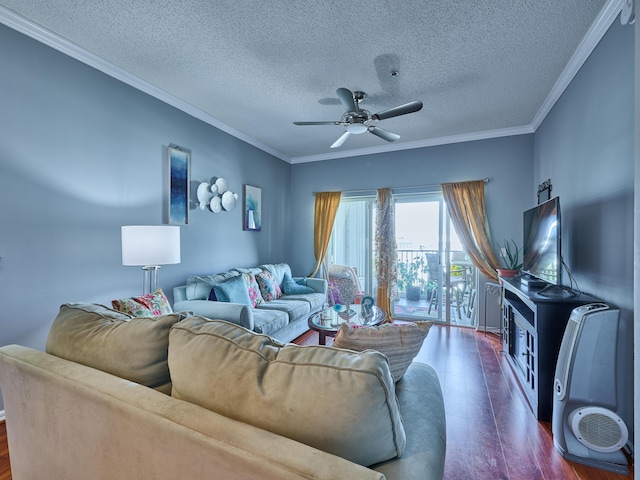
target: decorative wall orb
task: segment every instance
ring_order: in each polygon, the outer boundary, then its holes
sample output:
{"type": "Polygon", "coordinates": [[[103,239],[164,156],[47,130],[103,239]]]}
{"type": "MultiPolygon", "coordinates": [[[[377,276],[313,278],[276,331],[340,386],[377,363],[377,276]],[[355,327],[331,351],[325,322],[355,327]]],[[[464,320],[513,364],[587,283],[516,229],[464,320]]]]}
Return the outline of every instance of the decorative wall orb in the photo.
{"type": "Polygon", "coordinates": [[[221,199],[219,196],[215,196],[211,199],[210,203],[210,207],[212,212],[215,213],[219,213],[222,209],[221,203],[221,199]]]}
{"type": "Polygon", "coordinates": [[[222,194],[227,191],[227,184],[226,180],[222,178],[218,178],[215,183],[218,189],[218,194],[222,194]]]}
{"type": "Polygon", "coordinates": [[[218,186],[214,184],[212,186],[211,184],[210,190],[212,195],[217,195],[218,193],[218,186]]]}
{"type": "Polygon", "coordinates": [[[227,211],[232,211],[236,206],[236,197],[231,191],[227,191],[222,194],[222,207],[227,211]]]}
{"type": "Polygon", "coordinates": [[[197,191],[197,197],[199,204],[200,210],[204,210],[209,203],[212,195],[209,190],[211,186],[207,182],[203,182],[198,185],[197,191]]]}

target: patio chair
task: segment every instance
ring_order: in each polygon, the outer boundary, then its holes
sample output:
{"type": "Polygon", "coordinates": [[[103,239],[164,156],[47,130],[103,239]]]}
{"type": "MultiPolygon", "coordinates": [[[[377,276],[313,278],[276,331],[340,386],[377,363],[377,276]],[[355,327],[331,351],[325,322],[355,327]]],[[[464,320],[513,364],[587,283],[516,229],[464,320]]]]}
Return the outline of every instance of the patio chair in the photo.
{"type": "MultiPolygon", "coordinates": [[[[461,270],[449,271],[449,281],[450,297],[455,303],[456,310],[458,315],[458,319],[462,319],[461,309],[466,312],[463,300],[463,297],[466,286],[466,277],[461,270]]],[[[430,281],[436,282],[437,286],[432,291],[429,300],[429,307],[428,311],[429,315],[433,306],[437,308],[441,298],[440,294],[444,288],[440,284],[440,279],[443,277],[439,274],[440,268],[439,254],[431,254],[427,253],[426,256],[430,281]]]]}

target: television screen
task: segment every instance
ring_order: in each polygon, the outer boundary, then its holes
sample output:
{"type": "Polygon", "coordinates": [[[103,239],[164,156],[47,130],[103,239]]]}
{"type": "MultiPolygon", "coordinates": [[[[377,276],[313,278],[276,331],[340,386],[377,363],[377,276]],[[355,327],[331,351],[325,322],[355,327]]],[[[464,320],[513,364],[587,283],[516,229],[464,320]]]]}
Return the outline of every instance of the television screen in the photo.
{"type": "Polygon", "coordinates": [[[561,254],[561,229],[559,197],[555,197],[523,213],[523,262],[522,269],[525,273],[555,285],[561,285],[561,273],[562,269],[561,254]]]}

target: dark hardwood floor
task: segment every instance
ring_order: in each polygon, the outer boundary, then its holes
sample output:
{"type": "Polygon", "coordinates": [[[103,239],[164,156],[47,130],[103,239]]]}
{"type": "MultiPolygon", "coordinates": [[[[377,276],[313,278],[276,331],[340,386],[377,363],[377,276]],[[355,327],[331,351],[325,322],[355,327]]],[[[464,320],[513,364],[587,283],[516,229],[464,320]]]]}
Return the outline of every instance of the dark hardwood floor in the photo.
{"type": "MultiPolygon", "coordinates": [[[[555,451],[550,424],[536,421],[502,353],[498,337],[491,334],[484,335],[470,328],[433,326],[420,352],[415,360],[430,364],[438,373],[443,391],[447,416],[447,453],[444,479],[449,480],[562,480],[632,480],[633,474],[626,476],[566,461],[555,451]]],[[[310,331],[295,342],[301,344],[317,344],[317,334],[310,331]]]]}
{"type": "MultiPolygon", "coordinates": [[[[550,424],[537,422],[528,405],[502,354],[498,338],[490,334],[486,336],[469,328],[433,326],[416,360],[431,364],[438,373],[444,393],[447,415],[447,453],[444,479],[449,480],[566,480],[633,480],[633,472],[628,477],[564,460],[554,449],[550,424]]],[[[11,480],[11,476],[5,424],[0,421],[0,480],[11,480]]],[[[304,345],[318,344],[317,332],[307,332],[295,342],[304,345]]]]}
{"type": "Polygon", "coordinates": [[[7,442],[6,425],[3,420],[0,424],[0,480],[11,480],[11,473],[9,455],[7,442]]]}

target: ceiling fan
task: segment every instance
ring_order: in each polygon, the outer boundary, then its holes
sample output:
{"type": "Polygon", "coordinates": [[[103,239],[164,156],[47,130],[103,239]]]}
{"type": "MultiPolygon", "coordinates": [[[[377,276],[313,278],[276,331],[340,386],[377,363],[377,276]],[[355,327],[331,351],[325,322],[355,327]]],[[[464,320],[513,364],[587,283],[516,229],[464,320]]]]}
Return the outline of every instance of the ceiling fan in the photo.
{"type": "Polygon", "coordinates": [[[373,124],[374,121],[381,120],[419,111],[423,105],[421,101],[414,101],[394,107],[372,114],[368,111],[360,108],[359,103],[366,98],[366,94],[361,91],[351,91],[345,88],[337,88],[336,93],[340,101],[346,110],[340,121],[326,121],[292,122],[296,125],[306,126],[307,125],[341,125],[346,127],[346,131],[332,144],[330,148],[337,148],[341,146],[351,134],[361,134],[367,132],[371,133],[389,142],[397,141],[401,136],[381,128],[373,124]]]}

